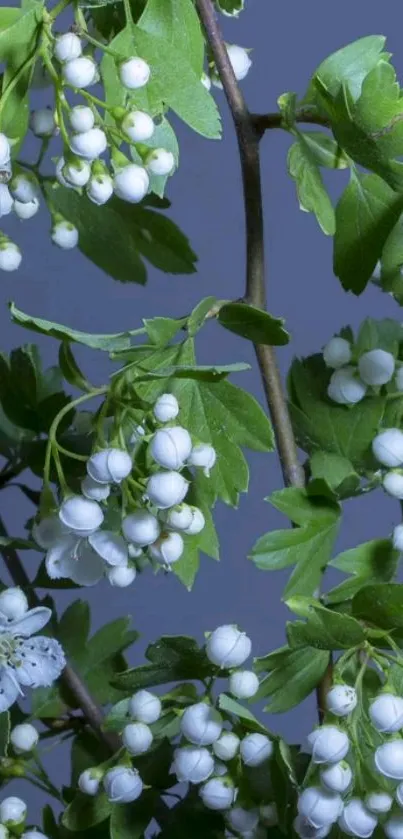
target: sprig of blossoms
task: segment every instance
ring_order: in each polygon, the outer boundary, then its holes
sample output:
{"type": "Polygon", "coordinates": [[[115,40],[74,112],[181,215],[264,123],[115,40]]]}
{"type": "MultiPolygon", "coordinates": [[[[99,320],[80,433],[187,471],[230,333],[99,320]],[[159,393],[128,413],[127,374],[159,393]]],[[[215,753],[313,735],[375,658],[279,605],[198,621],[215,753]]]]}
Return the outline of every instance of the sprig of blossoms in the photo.
{"type": "Polygon", "coordinates": [[[81,586],[94,585],[105,576],[113,586],[124,587],[130,585],[136,577],[136,565],[145,560],[168,569],[181,558],[185,550],[184,537],[194,537],[202,531],[205,525],[204,513],[197,507],[184,502],[191,482],[181,473],[185,470],[201,468],[208,477],[216,462],[216,452],[210,444],[193,443],[189,432],[180,425],[168,425],[178,417],[179,405],[173,394],[164,394],[156,400],[153,411],[154,431],[146,437],[142,425],[131,438],[135,451],[139,438],[147,447],[147,454],[150,464],[150,473],[145,476],[141,484],[133,484],[132,477],[134,453],[122,448],[109,447],[95,451],[86,462],[87,475],[81,481],[81,495],[68,495],[64,497],[58,511],[35,524],[32,537],[46,552],[46,569],[50,578],[69,578],[81,586]],[[110,529],[107,524],[109,498],[121,507],[121,523],[118,529],[110,529]]]}
{"type": "Polygon", "coordinates": [[[336,336],[330,340],[323,350],[323,358],[326,365],[332,372],[327,390],[327,394],[330,399],[338,404],[349,405],[357,404],[366,396],[370,387],[375,395],[380,388],[393,382],[396,390],[401,391],[403,384],[402,374],[403,367],[396,364],[394,355],[390,352],[377,348],[358,354],[351,342],[342,337],[336,336]]]}
{"type": "Polygon", "coordinates": [[[16,839],[49,839],[46,835],[36,828],[26,827],[26,823],[28,812],[27,803],[22,799],[15,796],[10,796],[0,800],[0,832],[3,839],[8,839],[8,837],[16,837],[16,839]]]}

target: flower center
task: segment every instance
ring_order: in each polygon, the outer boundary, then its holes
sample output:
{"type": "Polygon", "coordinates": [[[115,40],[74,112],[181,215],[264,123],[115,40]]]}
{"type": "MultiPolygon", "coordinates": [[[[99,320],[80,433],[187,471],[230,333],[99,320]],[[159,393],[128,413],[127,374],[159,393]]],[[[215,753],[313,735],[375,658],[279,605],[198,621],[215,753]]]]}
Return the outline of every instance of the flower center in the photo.
{"type": "Polygon", "coordinates": [[[15,637],[11,635],[3,634],[0,637],[0,665],[12,664],[16,664],[15,658],[15,654],[17,650],[22,644],[22,640],[15,637]]]}

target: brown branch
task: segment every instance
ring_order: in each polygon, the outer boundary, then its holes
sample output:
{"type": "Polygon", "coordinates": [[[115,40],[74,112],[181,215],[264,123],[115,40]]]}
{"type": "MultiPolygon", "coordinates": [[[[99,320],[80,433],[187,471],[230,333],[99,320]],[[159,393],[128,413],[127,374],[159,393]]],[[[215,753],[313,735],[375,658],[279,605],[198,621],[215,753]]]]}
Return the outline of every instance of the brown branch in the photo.
{"type": "MultiPolygon", "coordinates": [[[[212,0],[196,0],[196,4],[227,100],[233,119],[238,141],[242,174],[246,227],[246,287],[244,301],[261,309],[266,307],[263,203],[262,198],[260,164],[260,140],[266,128],[282,125],[280,115],[255,116],[250,113],[235,77],[218,23],[212,0]]],[[[285,486],[305,487],[305,478],[303,468],[299,462],[296,442],[277,364],[275,351],[272,347],[256,345],[255,349],[266,398],[274,429],[285,486]]],[[[318,707],[320,715],[328,687],[329,673],[318,687],[318,707]]],[[[308,112],[304,112],[305,121],[307,121],[308,112]]]]}
{"type": "MultiPolygon", "coordinates": [[[[276,113],[258,114],[252,114],[251,117],[256,132],[261,139],[266,130],[278,128],[285,128],[282,112],[274,112],[276,113]]],[[[329,119],[321,115],[313,107],[302,107],[296,111],[295,121],[299,123],[312,124],[330,128],[331,124],[329,119]]]]}

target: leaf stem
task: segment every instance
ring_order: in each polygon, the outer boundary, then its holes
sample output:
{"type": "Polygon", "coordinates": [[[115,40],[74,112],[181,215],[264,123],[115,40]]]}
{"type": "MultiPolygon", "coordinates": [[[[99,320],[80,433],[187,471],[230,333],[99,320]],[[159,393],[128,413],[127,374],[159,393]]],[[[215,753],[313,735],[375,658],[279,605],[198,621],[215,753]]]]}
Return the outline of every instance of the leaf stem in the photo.
{"type": "MultiPolygon", "coordinates": [[[[260,139],[267,130],[278,128],[288,130],[284,122],[283,114],[280,111],[278,112],[263,114],[255,114],[251,115],[255,130],[260,139]]],[[[319,113],[314,106],[303,106],[297,110],[295,116],[296,122],[317,125],[330,128],[331,126],[330,120],[319,113]]]]}
{"type": "Polygon", "coordinates": [[[58,427],[61,421],[67,413],[82,403],[97,396],[107,393],[107,385],[99,388],[95,388],[88,393],[86,393],[71,401],[61,409],[54,419],[50,427],[46,451],[44,469],[44,483],[49,485],[50,481],[50,470],[52,455],[55,461],[55,465],[58,466],[58,451],[59,446],[56,437],[58,427]]]}

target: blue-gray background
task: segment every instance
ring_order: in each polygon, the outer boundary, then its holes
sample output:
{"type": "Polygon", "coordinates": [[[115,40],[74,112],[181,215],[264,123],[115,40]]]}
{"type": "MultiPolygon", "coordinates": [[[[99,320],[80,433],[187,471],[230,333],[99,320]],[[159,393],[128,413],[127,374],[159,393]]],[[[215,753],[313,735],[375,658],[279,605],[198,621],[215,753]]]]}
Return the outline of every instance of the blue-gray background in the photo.
{"type": "MultiPolygon", "coordinates": [[[[112,332],[136,327],[143,316],[183,314],[207,294],[234,299],[243,294],[244,237],[239,165],[233,131],[221,91],[214,93],[223,113],[224,141],[207,141],[178,124],[182,164],[169,185],[172,218],[184,229],[199,257],[198,273],[188,277],[170,277],[150,268],[147,288],[115,283],[76,252],[63,252],[52,246],[48,234],[49,220],[45,211],[24,224],[9,216],[3,229],[21,245],[25,257],[19,273],[1,275],[1,347],[8,350],[30,339],[29,334],[10,323],[6,303],[12,298],[23,310],[85,331],[112,332]]],[[[250,493],[242,498],[238,511],[219,505],[214,513],[221,542],[221,564],[205,559],[191,595],[172,576],[144,574],[133,587],[117,591],[106,584],[82,591],[91,604],[94,629],[122,614],[130,614],[142,638],[129,654],[131,663],[141,663],[145,644],[163,634],[190,634],[202,640],[203,632],[223,622],[239,622],[252,637],[256,656],[282,645],[287,610],[279,603],[286,574],[263,574],[246,559],[250,547],[261,532],[284,525],[284,520],[262,499],[282,484],[277,455],[249,455],[251,471],[250,493]]],[[[400,311],[391,299],[371,287],[359,300],[343,292],[332,272],[332,241],[321,233],[313,217],[299,211],[294,186],[286,174],[286,156],[290,141],[284,132],[271,132],[261,143],[268,261],[268,296],[271,313],[285,317],[292,336],[291,344],[278,352],[281,369],[285,375],[293,355],[302,356],[318,350],[340,326],[350,322],[355,328],[366,315],[400,317],[400,311]]],[[[221,18],[226,39],[253,48],[253,67],[242,88],[253,111],[275,111],[277,96],[291,89],[302,95],[313,69],[331,52],[357,38],[369,34],[385,34],[401,79],[403,68],[401,33],[403,13],[397,4],[340,0],[334,8],[315,0],[302,4],[289,0],[274,4],[264,0],[246,0],[246,10],[237,21],[221,18]]],[[[386,536],[398,519],[398,505],[377,492],[364,500],[347,503],[338,548],[346,548],[370,538],[386,536]]],[[[200,363],[246,360],[254,369],[237,380],[263,403],[261,387],[250,345],[211,324],[199,337],[200,363]]],[[[268,725],[295,741],[308,732],[316,719],[313,700],[284,717],[271,716],[268,725]]],[[[12,533],[19,533],[32,510],[14,488],[2,493],[2,510],[12,533]]],[[[81,353],[79,357],[93,381],[101,383],[109,370],[101,355],[81,353]]],[[[48,364],[57,362],[57,343],[34,335],[48,364]]],[[[67,780],[67,766],[54,754],[48,758],[56,781],[67,780]]],[[[335,197],[346,182],[346,173],[333,173],[329,181],[335,197]]],[[[64,592],[56,597],[61,609],[77,595],[64,592]]]]}

